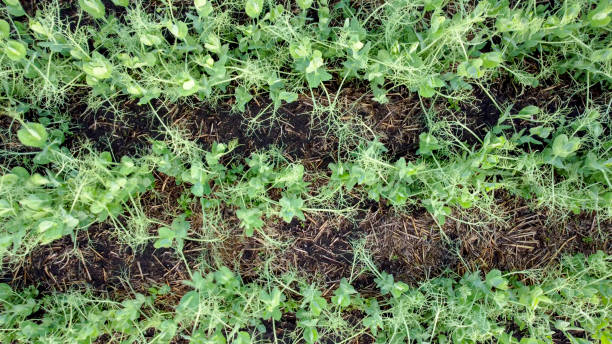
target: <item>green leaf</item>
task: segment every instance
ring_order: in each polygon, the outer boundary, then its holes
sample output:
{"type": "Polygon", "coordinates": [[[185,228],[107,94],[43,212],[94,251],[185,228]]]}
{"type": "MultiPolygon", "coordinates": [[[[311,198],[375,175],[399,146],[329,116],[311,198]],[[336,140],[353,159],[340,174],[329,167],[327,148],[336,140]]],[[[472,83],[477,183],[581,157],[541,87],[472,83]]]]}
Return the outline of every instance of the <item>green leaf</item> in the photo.
{"type": "Polygon", "coordinates": [[[228,286],[235,284],[238,280],[234,274],[230,269],[225,266],[222,266],[221,268],[214,273],[215,280],[219,283],[228,286]]]}
{"type": "Polygon", "coordinates": [[[167,248],[172,246],[173,241],[175,237],[175,233],[169,228],[164,226],[164,227],[159,228],[158,233],[158,237],[159,237],[154,243],[154,247],[157,248],[167,248]]]}
{"type": "Polygon", "coordinates": [[[166,25],[167,29],[177,38],[183,40],[185,39],[188,33],[188,28],[186,23],[181,21],[177,21],[175,22],[168,22],[166,25]]]}
{"type": "Polygon", "coordinates": [[[236,339],[231,343],[234,344],[250,344],[252,343],[251,338],[249,333],[242,331],[240,331],[237,336],[236,339]]]}
{"type": "Polygon", "coordinates": [[[469,78],[479,78],[483,76],[484,72],[479,68],[483,66],[483,60],[479,58],[475,59],[470,59],[472,60],[462,62],[457,68],[457,74],[464,77],[469,78]]]}
{"type": "Polygon", "coordinates": [[[305,342],[309,344],[313,344],[317,342],[319,338],[319,335],[317,330],[316,327],[312,327],[308,326],[310,327],[305,327],[303,331],[303,338],[305,342]]]}
{"type": "Polygon", "coordinates": [[[245,11],[246,13],[249,17],[254,19],[258,17],[262,11],[263,7],[263,0],[247,0],[246,4],[245,5],[245,11]]]}
{"type": "Polygon", "coordinates": [[[310,312],[315,316],[319,316],[324,309],[327,309],[327,303],[326,299],[320,296],[315,296],[312,300],[309,305],[310,312]]]}
{"type": "Polygon", "coordinates": [[[304,202],[301,198],[299,198],[294,195],[287,195],[289,196],[284,196],[278,201],[281,207],[280,214],[284,221],[288,223],[295,217],[299,218],[300,220],[304,221],[305,219],[302,209],[304,202]]]}
{"type": "Polygon", "coordinates": [[[306,10],[310,8],[312,4],[313,0],[296,0],[298,5],[302,10],[306,10]]]}
{"type": "Polygon", "coordinates": [[[0,199],[0,218],[10,216],[14,211],[13,207],[11,205],[8,201],[4,199],[0,199]]]}
{"type": "Polygon", "coordinates": [[[139,99],[138,105],[143,105],[148,103],[153,99],[155,99],[159,97],[161,93],[161,89],[157,87],[150,89],[144,89],[142,95],[139,99]]]}
{"type": "Polygon", "coordinates": [[[45,220],[40,222],[37,229],[39,236],[39,240],[40,238],[42,244],[47,244],[62,237],[64,234],[64,230],[65,228],[63,224],[53,221],[45,220]]]}
{"type": "Polygon", "coordinates": [[[588,13],[587,18],[591,26],[599,28],[600,27],[604,27],[608,25],[611,21],[610,14],[612,11],[612,5],[608,5],[608,0],[601,0],[596,8],[588,13]]]}
{"type": "Polygon", "coordinates": [[[311,42],[307,38],[303,38],[299,43],[291,42],[289,46],[289,51],[292,58],[296,60],[304,58],[308,58],[312,53],[312,46],[311,42]]]}
{"type": "Polygon", "coordinates": [[[377,287],[381,290],[381,294],[384,295],[391,293],[394,298],[398,298],[403,293],[409,289],[408,285],[402,282],[394,282],[393,276],[383,271],[380,278],[376,278],[375,280],[377,287]]]}
{"type": "Polygon", "coordinates": [[[438,37],[441,32],[445,32],[444,31],[439,29],[443,28],[443,24],[447,21],[446,17],[442,15],[433,15],[430,21],[431,25],[430,30],[431,35],[436,34],[434,37],[438,37]]]}
{"type": "Polygon", "coordinates": [[[373,99],[379,103],[384,104],[388,103],[387,92],[385,89],[381,88],[376,85],[372,86],[373,95],[373,99]]]}
{"type": "Polygon", "coordinates": [[[304,287],[301,291],[303,298],[300,308],[303,308],[307,305],[312,316],[317,317],[321,314],[323,310],[326,310],[328,305],[326,299],[322,297],[322,294],[320,290],[318,290],[315,284],[312,284],[307,287],[304,287]]]}
{"type": "Polygon", "coordinates": [[[382,313],[379,305],[376,300],[371,300],[365,311],[368,316],[363,319],[363,325],[370,329],[373,335],[377,335],[379,329],[383,328],[383,319],[381,315],[382,313]]]}
{"type": "Polygon", "coordinates": [[[481,56],[483,62],[482,66],[485,68],[494,68],[498,66],[503,62],[503,58],[501,53],[496,51],[486,53],[481,56]]]}
{"type": "Polygon", "coordinates": [[[19,141],[24,145],[32,147],[42,148],[45,146],[48,136],[47,132],[45,128],[42,124],[29,122],[30,123],[24,123],[23,127],[17,133],[19,141]]]}
{"type": "Polygon", "coordinates": [[[295,102],[298,98],[298,94],[295,92],[293,92],[281,91],[278,96],[278,99],[287,102],[285,103],[290,103],[295,102]]]}
{"type": "Polygon", "coordinates": [[[236,215],[241,222],[240,225],[245,231],[245,235],[250,238],[253,234],[255,229],[260,229],[263,227],[264,223],[262,219],[263,213],[260,209],[256,208],[244,209],[244,208],[236,211],[236,215]]]}
{"type": "Polygon", "coordinates": [[[607,48],[603,49],[595,50],[591,53],[591,60],[595,62],[607,62],[612,60],[612,48],[607,48]]]}
{"type": "Polygon", "coordinates": [[[245,110],[245,105],[253,98],[252,96],[245,87],[241,86],[236,88],[235,92],[236,102],[236,106],[239,110],[240,112],[244,112],[245,110]]]}
{"type": "Polygon", "coordinates": [[[177,89],[179,94],[184,97],[192,95],[196,93],[200,90],[200,86],[198,82],[192,77],[188,73],[182,72],[175,77],[175,81],[178,85],[177,89]]]}
{"type": "Polygon", "coordinates": [[[392,296],[395,298],[399,298],[402,294],[410,289],[409,285],[403,282],[399,281],[400,282],[395,282],[391,291],[392,296]]]}
{"type": "Polygon", "coordinates": [[[552,300],[546,296],[543,290],[540,286],[534,286],[532,287],[525,287],[520,289],[519,294],[519,302],[523,305],[529,310],[533,311],[537,308],[540,303],[552,303],[552,300]]]}
{"type": "Polygon", "coordinates": [[[284,11],[284,6],[280,4],[276,4],[278,5],[272,7],[269,12],[270,13],[266,14],[265,18],[269,18],[271,21],[275,21],[281,16],[284,11]]]}
{"type": "Polygon", "coordinates": [[[192,312],[196,312],[199,307],[199,300],[200,296],[197,291],[192,290],[186,293],[181,299],[177,307],[176,308],[177,312],[185,312],[187,311],[192,312]]]}
{"type": "Polygon", "coordinates": [[[445,84],[443,80],[436,76],[429,76],[421,81],[419,85],[419,91],[418,91],[420,96],[426,98],[432,97],[435,93],[435,89],[438,88],[443,87],[445,84]]]}
{"type": "Polygon", "coordinates": [[[98,80],[102,80],[110,78],[112,74],[113,68],[112,64],[101,54],[95,51],[92,58],[89,62],[85,62],[82,67],[84,72],[90,76],[98,80]]]}
{"type": "Polygon", "coordinates": [[[222,47],[220,39],[217,35],[213,34],[209,34],[205,43],[205,48],[211,52],[216,53],[220,53],[222,47]]]}
{"type": "Polygon", "coordinates": [[[19,0],[4,0],[4,3],[8,6],[16,7],[21,5],[19,0]]]}
{"type": "Polygon", "coordinates": [[[202,17],[206,17],[212,13],[213,9],[212,4],[207,0],[194,0],[194,4],[198,13],[198,15],[202,17]]]}
{"type": "Polygon", "coordinates": [[[83,10],[92,16],[93,18],[98,19],[103,18],[105,15],[105,7],[101,0],[79,0],[79,4],[82,10],[83,10]]]}
{"type": "Polygon", "coordinates": [[[148,46],[156,46],[162,43],[162,39],[159,35],[155,34],[147,33],[142,33],[139,37],[140,42],[145,45],[148,46]]]}
{"type": "Polygon", "coordinates": [[[507,290],[508,288],[508,281],[503,277],[502,276],[500,271],[496,269],[495,269],[486,274],[486,283],[491,287],[502,290],[507,290]]]}
{"type": "Polygon", "coordinates": [[[8,13],[13,16],[18,17],[22,16],[26,14],[21,5],[19,0],[4,0],[4,1],[7,6],[7,9],[6,7],[8,13]]]}
{"type": "Polygon", "coordinates": [[[425,83],[421,83],[419,86],[418,94],[422,97],[426,98],[430,98],[431,97],[435,94],[435,90],[431,87],[425,83]]]}
{"type": "Polygon", "coordinates": [[[416,154],[425,155],[432,155],[433,151],[441,148],[442,147],[438,142],[437,138],[431,134],[427,133],[421,133],[419,136],[419,148],[416,154]]]}
{"type": "Polygon", "coordinates": [[[10,33],[10,26],[8,22],[6,20],[0,19],[0,40],[3,40],[9,37],[10,33]]]}
{"type": "Polygon", "coordinates": [[[271,293],[268,294],[264,289],[260,293],[260,299],[265,305],[263,317],[265,319],[273,319],[277,321],[281,320],[282,313],[280,308],[282,303],[286,298],[284,294],[280,291],[278,287],[274,287],[271,293]]]}
{"type": "Polygon", "coordinates": [[[125,7],[129,6],[129,0],[112,0],[113,4],[117,6],[120,6],[125,7]]]}
{"type": "Polygon", "coordinates": [[[416,174],[418,171],[420,169],[411,162],[410,161],[407,165],[404,157],[403,157],[399,159],[398,159],[394,165],[397,171],[397,175],[401,181],[409,181],[411,176],[416,174]]]}
{"type": "Polygon", "coordinates": [[[353,286],[350,285],[346,279],[347,278],[342,278],[339,288],[334,291],[334,295],[332,298],[332,303],[342,308],[348,307],[351,303],[351,295],[352,295],[357,293],[353,286]]]}
{"type": "Polygon", "coordinates": [[[13,40],[9,40],[6,44],[4,51],[7,56],[10,60],[17,61],[23,59],[26,55],[26,45],[18,41],[13,40]]]}
{"type": "Polygon", "coordinates": [[[532,105],[530,105],[523,108],[519,111],[518,116],[529,119],[532,118],[530,117],[537,114],[540,112],[540,108],[536,106],[532,105]]]}
{"type": "Polygon", "coordinates": [[[45,27],[37,20],[35,20],[31,19],[29,22],[29,26],[31,30],[38,34],[42,36],[49,37],[52,39],[52,35],[50,31],[45,27]]]}
{"type": "Polygon", "coordinates": [[[158,239],[154,243],[154,248],[166,248],[171,247],[174,241],[176,241],[178,250],[182,250],[184,239],[188,238],[187,237],[188,231],[190,227],[190,223],[185,220],[185,215],[181,215],[173,220],[172,224],[169,228],[165,226],[159,228],[158,233],[158,239]]]}
{"type": "Polygon", "coordinates": [[[310,88],[315,88],[319,86],[321,82],[327,81],[331,79],[332,75],[325,70],[325,65],[323,60],[321,51],[317,50],[314,50],[311,58],[305,70],[306,76],[307,81],[310,88]]]}
{"type": "Polygon", "coordinates": [[[580,139],[573,137],[570,140],[565,134],[561,134],[554,139],[552,147],[553,155],[558,157],[565,158],[567,157],[579,149],[580,145],[580,139]]]}
{"type": "Polygon", "coordinates": [[[377,286],[381,291],[381,295],[386,295],[390,293],[390,292],[393,288],[394,281],[394,277],[386,272],[382,272],[381,277],[374,280],[377,286]]]}
{"type": "Polygon", "coordinates": [[[548,138],[548,137],[551,133],[553,129],[552,127],[548,127],[538,126],[533,128],[532,129],[531,127],[529,131],[531,135],[536,135],[542,138],[548,138]]]}

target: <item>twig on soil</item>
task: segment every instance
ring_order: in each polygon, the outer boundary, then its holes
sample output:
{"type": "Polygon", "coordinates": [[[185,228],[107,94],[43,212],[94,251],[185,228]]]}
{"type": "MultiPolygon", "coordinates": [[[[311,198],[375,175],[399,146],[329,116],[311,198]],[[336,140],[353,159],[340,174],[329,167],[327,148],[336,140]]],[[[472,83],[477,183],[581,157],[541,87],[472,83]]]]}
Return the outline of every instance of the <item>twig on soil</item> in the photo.
{"type": "Polygon", "coordinates": [[[137,266],[140,273],[140,276],[143,281],[144,279],[144,274],[143,274],[141,266],[140,261],[137,261],[137,266]]]}
{"type": "Polygon", "coordinates": [[[567,243],[576,238],[576,234],[568,239],[560,246],[558,250],[555,251],[555,252],[549,260],[547,264],[546,263],[545,268],[549,266],[555,259],[557,256],[563,249],[567,243]]]}
{"type": "Polygon", "coordinates": [[[88,269],[83,255],[81,250],[79,249],[77,249],[78,253],[79,253],[78,255],[82,263],[84,268],[87,275],[88,281],[92,281],[92,278],[88,269]]]}

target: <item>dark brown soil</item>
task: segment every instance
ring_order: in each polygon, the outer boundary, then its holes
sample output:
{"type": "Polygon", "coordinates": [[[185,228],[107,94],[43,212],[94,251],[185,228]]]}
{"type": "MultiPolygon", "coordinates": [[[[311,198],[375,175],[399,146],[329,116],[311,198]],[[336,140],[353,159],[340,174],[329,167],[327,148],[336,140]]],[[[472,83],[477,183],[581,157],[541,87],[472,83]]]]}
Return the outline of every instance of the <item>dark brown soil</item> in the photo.
{"type": "MultiPolygon", "coordinates": [[[[17,139],[17,131],[19,127],[19,124],[11,118],[7,116],[0,116],[0,133],[0,150],[10,152],[20,153],[23,152],[28,151],[27,147],[22,146],[17,139]]],[[[5,171],[10,169],[15,166],[16,160],[11,158],[10,154],[0,154],[0,172],[4,173],[5,171]]]]}
{"type": "Polygon", "coordinates": [[[339,107],[345,109],[346,115],[358,116],[377,134],[377,138],[389,151],[389,156],[393,160],[403,157],[408,159],[415,158],[418,149],[419,135],[426,129],[425,120],[419,102],[418,96],[410,93],[403,89],[398,92],[386,95],[390,101],[386,104],[381,104],[375,101],[371,97],[364,95],[364,89],[344,88],[342,92],[339,103],[339,107]]]}
{"type": "Polygon", "coordinates": [[[247,156],[252,152],[274,146],[281,147],[284,154],[293,160],[302,160],[307,164],[314,161],[327,158],[335,147],[337,139],[332,133],[328,135],[326,126],[316,124],[311,115],[312,107],[308,100],[302,97],[296,102],[283,105],[276,111],[269,107],[269,99],[258,99],[248,104],[245,113],[232,113],[230,105],[222,105],[214,109],[208,107],[204,107],[193,110],[185,108],[172,109],[169,113],[171,122],[187,129],[192,138],[207,148],[214,142],[227,142],[233,139],[238,139],[239,148],[234,152],[238,155],[247,156]],[[248,125],[255,122],[260,125],[248,125]]]}
{"type": "MultiPolygon", "coordinates": [[[[42,293],[55,290],[62,291],[89,286],[97,293],[107,293],[120,298],[133,292],[147,293],[148,287],[168,285],[181,296],[186,288],[181,282],[189,278],[183,263],[177,258],[172,249],[154,249],[151,244],[146,246],[142,252],[135,253],[127,246],[118,243],[108,224],[93,225],[88,231],[79,233],[75,243],[68,237],[56,241],[51,244],[38,247],[29,256],[22,266],[13,269],[12,276],[3,276],[5,280],[9,278],[12,286],[37,285],[42,293]]],[[[176,294],[169,294],[173,301],[179,302],[176,294]]]]}
{"type": "MultiPolygon", "coordinates": [[[[459,274],[480,269],[486,272],[492,269],[507,271],[517,271],[534,268],[540,268],[554,262],[563,255],[581,252],[587,254],[600,250],[612,253],[612,246],[606,237],[612,230],[612,221],[600,222],[594,213],[573,217],[562,223],[551,223],[545,212],[535,212],[523,205],[505,201],[499,205],[508,210],[505,223],[476,226],[450,220],[441,228],[425,210],[416,211],[409,215],[394,214],[392,210],[370,210],[363,215],[363,219],[353,224],[341,218],[309,218],[305,225],[294,223],[286,225],[281,224],[275,232],[281,236],[293,238],[293,243],[278,256],[280,269],[296,269],[308,277],[316,276],[331,286],[350,274],[352,269],[358,270],[360,262],[354,255],[353,248],[357,240],[362,239],[375,264],[380,270],[393,274],[396,278],[413,284],[439,275],[448,270],[459,274]]],[[[364,279],[357,279],[357,285],[363,287],[372,282],[370,275],[364,275],[364,279]]],[[[246,255],[244,263],[257,264],[252,255],[246,255]]]]}
{"type": "MultiPolygon", "coordinates": [[[[232,112],[230,104],[222,104],[213,109],[205,105],[195,108],[185,105],[176,104],[169,108],[158,102],[154,104],[164,125],[172,126],[182,129],[184,138],[197,142],[205,149],[209,148],[213,142],[228,142],[237,138],[239,145],[233,154],[246,157],[252,152],[274,146],[282,148],[285,155],[292,160],[299,160],[314,168],[321,166],[321,161],[331,162],[330,157],[336,146],[337,138],[323,126],[314,124],[310,114],[312,109],[308,102],[302,101],[286,104],[275,112],[268,107],[268,100],[256,100],[249,104],[244,114],[232,112]],[[249,125],[255,117],[260,126],[249,125]]],[[[84,141],[93,143],[94,148],[101,151],[109,149],[117,160],[124,155],[133,156],[150,149],[150,139],[163,139],[163,125],[156,116],[152,115],[148,106],[138,106],[134,100],[126,100],[121,106],[121,113],[117,114],[114,109],[107,104],[96,111],[88,110],[84,104],[80,104],[68,110],[75,124],[74,135],[69,138],[64,145],[74,151],[78,150],[84,141]]]]}
{"type": "Polygon", "coordinates": [[[96,110],[90,110],[84,103],[78,103],[66,111],[72,115],[72,121],[76,127],[73,131],[73,135],[67,139],[64,145],[73,151],[78,151],[85,141],[92,143],[95,150],[102,151],[110,151],[118,162],[123,155],[135,156],[150,149],[150,140],[163,138],[160,132],[161,125],[158,120],[147,114],[147,107],[139,106],[135,100],[127,100],[122,102],[120,107],[112,107],[108,103],[96,110]],[[120,112],[115,111],[119,108],[120,112]]]}
{"type": "MultiPolygon", "coordinates": [[[[414,209],[408,214],[399,214],[382,204],[368,203],[350,221],[344,217],[307,214],[307,221],[286,224],[278,219],[267,220],[265,234],[280,244],[274,244],[257,234],[250,238],[244,236],[232,209],[223,210],[225,232],[213,243],[188,242],[184,251],[189,268],[224,265],[238,271],[246,282],[257,280],[266,269],[279,274],[294,270],[309,281],[322,283],[325,287],[325,296],[329,296],[342,278],[352,276],[356,288],[367,295],[375,295],[377,290],[373,274],[367,272],[355,247],[362,245],[377,269],[393,274],[395,278],[412,284],[447,273],[461,274],[479,269],[485,272],[491,270],[518,271],[549,266],[565,254],[590,253],[600,250],[611,253],[612,247],[607,236],[612,232],[612,221],[600,221],[596,213],[571,216],[564,222],[554,221],[545,210],[534,211],[520,201],[500,194],[497,207],[505,216],[499,223],[467,224],[479,217],[477,213],[463,214],[456,213],[442,227],[423,209],[414,209]]],[[[18,288],[36,284],[43,293],[89,287],[99,294],[109,294],[116,299],[127,297],[135,292],[146,293],[151,286],[169,285],[172,292],[161,298],[158,307],[170,309],[188,289],[181,281],[188,279],[187,267],[172,249],[155,249],[151,243],[136,251],[118,242],[114,225],[104,222],[79,233],[74,241],[67,237],[35,249],[20,266],[9,267],[0,274],[0,280],[18,288]]],[[[207,148],[213,143],[238,139],[237,155],[242,157],[274,145],[281,147],[288,159],[302,161],[311,170],[325,169],[338,153],[338,137],[310,115],[313,107],[310,98],[300,98],[297,102],[285,105],[275,113],[267,109],[268,102],[259,99],[250,103],[245,114],[232,113],[230,103],[213,108],[203,106],[194,109],[186,105],[174,105],[170,108],[155,104],[164,123],[182,129],[185,137],[207,148]],[[250,130],[248,122],[256,117],[263,125],[250,130]]],[[[77,128],[64,144],[75,152],[86,139],[98,150],[111,150],[116,160],[125,155],[136,155],[149,149],[151,139],[163,139],[159,120],[132,101],[126,101],[121,108],[125,113],[122,117],[106,107],[90,112],[82,104],[70,110],[77,128]]],[[[390,158],[415,158],[420,133],[427,130],[418,98],[401,93],[389,95],[390,104],[381,105],[361,95],[363,90],[345,89],[340,97],[339,108],[352,116],[358,116],[371,127],[389,150],[390,158]]],[[[169,224],[178,213],[190,211],[193,231],[202,228],[201,210],[196,202],[187,209],[181,208],[179,199],[186,189],[167,176],[156,172],[155,188],[141,199],[147,217],[169,224]]],[[[555,88],[539,88],[517,94],[512,84],[500,84],[492,91],[499,96],[498,105],[517,97],[515,111],[527,105],[537,105],[551,112],[568,103],[555,88]]],[[[476,108],[464,108],[465,123],[480,136],[496,123],[499,113],[489,98],[484,97],[476,108]]],[[[277,337],[281,338],[295,328],[296,319],[286,315],[276,326],[277,337]]],[[[569,97],[569,102],[577,114],[584,110],[584,105],[569,97]]],[[[15,142],[7,139],[2,144],[4,149],[14,150],[15,142]]],[[[151,226],[150,235],[155,236],[158,226],[151,226]]],[[[5,118],[0,124],[5,128],[10,124],[5,118]]],[[[469,142],[468,133],[457,133],[469,142]]],[[[369,342],[364,336],[359,342],[369,342]]]]}

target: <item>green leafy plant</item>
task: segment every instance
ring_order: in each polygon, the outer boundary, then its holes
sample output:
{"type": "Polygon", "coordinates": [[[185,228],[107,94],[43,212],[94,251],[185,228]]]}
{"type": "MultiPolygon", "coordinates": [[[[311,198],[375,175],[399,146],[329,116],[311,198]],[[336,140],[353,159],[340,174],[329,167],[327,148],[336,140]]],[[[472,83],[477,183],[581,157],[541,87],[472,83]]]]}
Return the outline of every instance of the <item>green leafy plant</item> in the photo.
{"type": "Polygon", "coordinates": [[[156,248],[177,246],[176,247],[177,250],[182,251],[184,244],[184,240],[187,238],[190,227],[190,223],[185,220],[186,215],[182,215],[174,219],[170,227],[163,226],[158,229],[158,234],[159,238],[155,241],[154,246],[156,248]]]}
{"type": "Polygon", "coordinates": [[[248,16],[252,18],[258,18],[263,9],[263,0],[247,0],[245,4],[245,11],[248,16]]]}
{"type": "Polygon", "coordinates": [[[467,273],[462,276],[441,276],[410,287],[402,287],[401,293],[394,294],[388,289],[395,284],[393,276],[378,272],[377,284],[385,294],[376,298],[362,296],[343,278],[328,304],[321,289],[286,276],[285,281],[302,285],[297,293],[289,293],[283,283],[261,280],[245,283],[225,266],[204,275],[194,270],[190,279],[184,282],[190,288],[170,312],[158,310],[156,301],[171,289],[164,287],[150,289],[151,296],[138,294],[119,302],[80,292],[60,293],[40,296],[33,286],[17,292],[6,284],[0,284],[0,325],[7,330],[0,333],[2,341],[29,340],[51,340],[63,342],[73,340],[94,341],[105,336],[119,340],[138,341],[147,329],[155,330],[157,337],[169,341],[184,337],[192,341],[219,343],[227,341],[249,343],[263,339],[267,332],[266,328],[255,325],[264,320],[276,322],[285,317],[297,317],[298,325],[290,336],[298,336],[308,343],[331,340],[338,335],[350,337],[356,332],[375,338],[378,342],[391,342],[396,338],[403,340],[410,338],[423,341],[454,341],[519,343],[515,329],[520,328],[523,342],[551,342],[555,330],[572,342],[577,340],[576,332],[596,340],[607,340],[611,335],[608,319],[609,313],[610,257],[601,251],[588,257],[580,255],[564,257],[558,267],[545,272],[523,271],[534,277],[534,285],[524,285],[515,274],[506,274],[494,269],[483,277],[479,272],[467,273]],[[354,324],[349,326],[337,326],[337,314],[352,317],[354,324]],[[431,325],[434,318],[437,326],[431,325]]]}
{"type": "Polygon", "coordinates": [[[96,19],[104,18],[105,14],[105,7],[101,0],[79,0],[79,5],[83,11],[87,12],[91,16],[96,19]]]}
{"type": "Polygon", "coordinates": [[[262,219],[263,213],[262,211],[256,208],[252,208],[250,209],[241,209],[236,211],[236,215],[241,222],[240,226],[244,228],[245,234],[248,237],[252,236],[255,230],[263,227],[264,223],[262,219]]]}

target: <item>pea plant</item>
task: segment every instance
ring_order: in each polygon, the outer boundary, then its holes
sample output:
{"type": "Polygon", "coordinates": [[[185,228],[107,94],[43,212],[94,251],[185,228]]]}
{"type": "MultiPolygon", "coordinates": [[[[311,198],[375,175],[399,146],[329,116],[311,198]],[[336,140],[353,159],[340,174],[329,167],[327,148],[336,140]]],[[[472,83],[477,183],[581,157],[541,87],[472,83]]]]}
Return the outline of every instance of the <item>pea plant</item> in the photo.
{"type": "Polygon", "coordinates": [[[152,160],[159,171],[175,178],[177,183],[187,183],[191,185],[190,190],[193,196],[200,198],[204,210],[223,205],[237,207],[236,216],[240,221],[240,225],[244,230],[245,235],[252,236],[255,231],[261,229],[264,223],[263,218],[275,215],[288,222],[295,218],[304,220],[304,214],[305,202],[303,198],[308,189],[308,184],[304,179],[304,166],[299,164],[292,164],[286,165],[273,161],[270,155],[263,153],[254,153],[245,160],[245,164],[229,163],[225,165],[219,160],[234,149],[236,142],[231,142],[227,144],[217,143],[213,144],[210,151],[205,153],[203,157],[195,157],[189,162],[182,161],[164,142],[159,141],[154,143],[152,160]],[[272,193],[281,192],[281,199],[272,199],[272,193]]]}
{"type": "Polygon", "coordinates": [[[147,13],[140,2],[114,1],[114,5],[126,7],[125,21],[120,21],[107,11],[101,0],[79,0],[82,15],[94,18],[92,26],[71,26],[62,21],[52,3],[32,17],[27,16],[18,1],[7,1],[5,9],[11,20],[0,21],[0,45],[8,62],[2,69],[20,81],[2,92],[9,99],[28,99],[53,103],[59,101],[68,89],[87,84],[94,97],[111,98],[123,93],[137,99],[141,105],[160,97],[174,101],[180,98],[192,97],[213,102],[226,97],[233,97],[235,110],[240,111],[256,96],[267,93],[276,110],[284,102],[294,102],[302,89],[327,89],[326,83],[332,79],[368,82],[374,100],[385,104],[389,89],[403,86],[425,98],[441,95],[447,97],[506,73],[523,85],[534,86],[546,75],[570,73],[576,79],[610,86],[610,49],[606,43],[606,26],[610,20],[610,7],[607,1],[580,0],[566,6],[511,6],[503,2],[484,1],[451,17],[428,1],[423,2],[423,10],[399,0],[387,2],[367,18],[345,1],[332,5],[326,0],[297,2],[297,14],[282,5],[257,0],[236,4],[196,0],[180,19],[175,16],[176,9],[171,3],[157,14],[147,13]],[[535,75],[520,65],[536,51],[543,55],[539,61],[541,72],[535,75]],[[246,22],[222,13],[246,14],[246,22]],[[36,85],[43,85],[43,91],[27,96],[36,85]]]}
{"type": "Polygon", "coordinates": [[[507,114],[500,117],[498,124],[483,138],[482,143],[470,148],[466,146],[457,152],[430,133],[422,133],[419,138],[419,159],[407,162],[403,157],[394,162],[387,162],[384,158],[385,147],[380,143],[372,142],[357,149],[347,161],[330,164],[331,175],[328,186],[334,190],[351,191],[358,186],[374,201],[386,200],[391,205],[417,204],[424,207],[442,224],[455,208],[468,209],[479,205],[481,199],[489,197],[495,190],[505,190],[541,205],[545,203],[553,209],[561,208],[578,213],[582,211],[598,209],[608,213],[612,194],[609,175],[612,167],[608,154],[609,137],[604,136],[600,122],[601,116],[597,110],[587,110],[577,122],[559,127],[554,132],[552,127],[537,126],[517,132],[509,130],[513,126],[507,123],[512,118],[524,118],[526,114],[541,111],[536,107],[526,107],[514,115],[507,114]],[[570,195],[566,193],[568,185],[589,185],[583,192],[570,195]],[[558,192],[554,199],[549,199],[551,187],[558,192]],[[530,143],[544,146],[538,150],[530,148],[530,143]],[[552,176],[550,181],[541,181],[547,175],[552,176]]]}
{"type": "Polygon", "coordinates": [[[36,245],[49,243],[64,236],[75,236],[77,230],[88,228],[92,223],[115,219],[123,212],[123,206],[132,199],[148,190],[153,184],[153,178],[148,167],[128,157],[123,157],[120,162],[113,162],[111,155],[107,152],[76,158],[67,150],[60,147],[64,137],[56,129],[50,133],[42,123],[21,121],[21,127],[16,134],[22,144],[35,150],[33,160],[35,168],[29,171],[23,167],[15,167],[0,176],[0,216],[4,224],[0,227],[0,257],[14,257],[26,255],[36,245]],[[51,169],[57,165],[61,169],[51,169]]]}
{"type": "Polygon", "coordinates": [[[580,255],[565,257],[558,268],[547,273],[534,275],[535,283],[527,286],[514,274],[492,270],[485,274],[469,272],[462,276],[440,276],[415,287],[394,280],[393,275],[373,270],[380,293],[377,297],[363,295],[346,279],[341,280],[330,295],[324,295],[323,289],[290,275],[277,282],[263,280],[246,283],[226,266],[204,274],[196,270],[184,284],[190,288],[169,311],[157,309],[157,300],[170,292],[169,286],[151,287],[148,295],[137,294],[120,302],[104,300],[86,293],[70,293],[40,297],[34,287],[17,292],[5,284],[0,284],[0,308],[2,312],[0,337],[4,341],[36,341],[43,340],[91,342],[106,336],[118,340],[142,343],[154,341],[164,343],[181,339],[196,343],[254,343],[262,340],[267,332],[265,322],[274,323],[292,318],[297,319],[297,328],[278,340],[293,338],[311,344],[335,338],[352,338],[356,334],[380,343],[449,341],[481,343],[493,341],[504,343],[552,343],[554,333],[562,333],[571,343],[604,342],[612,336],[609,324],[610,308],[610,257],[600,251],[588,257],[580,255]],[[359,324],[352,328],[343,317],[359,317],[359,324]]]}

